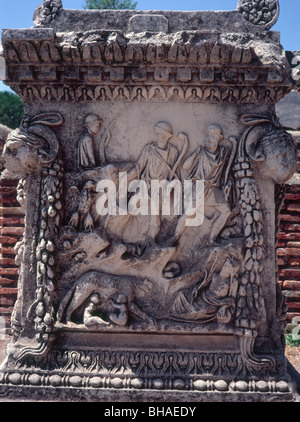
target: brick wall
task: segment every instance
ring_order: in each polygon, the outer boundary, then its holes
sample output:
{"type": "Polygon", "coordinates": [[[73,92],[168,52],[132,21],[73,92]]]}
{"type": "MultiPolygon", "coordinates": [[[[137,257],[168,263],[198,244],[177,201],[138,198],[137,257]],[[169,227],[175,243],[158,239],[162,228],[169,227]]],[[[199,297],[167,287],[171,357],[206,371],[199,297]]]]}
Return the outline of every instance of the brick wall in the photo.
{"type": "Polygon", "coordinates": [[[14,247],[18,241],[22,238],[24,230],[24,215],[22,209],[16,199],[16,187],[19,181],[8,178],[0,179],[0,316],[4,317],[7,329],[7,334],[10,333],[10,319],[17,293],[18,267],[15,263],[15,256],[14,247]]]}
{"type": "Polygon", "coordinates": [[[288,310],[288,320],[291,321],[294,316],[300,316],[300,184],[295,185],[287,185],[287,191],[285,201],[280,216],[280,231],[278,235],[278,247],[277,254],[278,256],[279,280],[282,290],[287,300],[288,310]]]}

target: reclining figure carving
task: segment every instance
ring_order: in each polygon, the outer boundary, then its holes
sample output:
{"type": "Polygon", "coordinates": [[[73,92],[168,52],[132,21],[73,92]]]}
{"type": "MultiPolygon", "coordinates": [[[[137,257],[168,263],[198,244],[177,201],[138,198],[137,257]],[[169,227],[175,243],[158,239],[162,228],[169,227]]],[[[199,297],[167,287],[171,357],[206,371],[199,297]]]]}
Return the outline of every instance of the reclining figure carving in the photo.
{"type": "Polygon", "coordinates": [[[231,321],[235,313],[236,305],[236,299],[238,288],[238,276],[241,265],[241,257],[225,256],[225,261],[217,251],[212,260],[210,267],[206,270],[204,279],[196,284],[193,288],[187,292],[179,291],[175,298],[170,310],[170,317],[176,320],[193,321],[198,321],[204,323],[216,320],[221,323],[227,324],[231,321]],[[221,268],[219,263],[222,260],[221,268]]]}

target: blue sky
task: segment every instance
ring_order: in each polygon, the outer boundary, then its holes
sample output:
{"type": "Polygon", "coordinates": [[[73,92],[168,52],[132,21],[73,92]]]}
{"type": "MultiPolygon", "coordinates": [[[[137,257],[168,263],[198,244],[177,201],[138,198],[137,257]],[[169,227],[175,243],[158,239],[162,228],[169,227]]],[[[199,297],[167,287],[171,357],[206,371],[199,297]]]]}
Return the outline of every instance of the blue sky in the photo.
{"type": "MultiPolygon", "coordinates": [[[[281,31],[281,42],[286,50],[300,50],[300,27],[299,23],[300,15],[300,0],[280,0],[280,14],[278,22],[271,30],[281,31]]],[[[144,0],[137,0],[137,9],[142,10],[232,10],[236,9],[238,0],[144,0]]],[[[7,28],[25,28],[33,26],[32,17],[35,9],[43,0],[0,0],[0,30],[7,28]]],[[[65,9],[83,9],[84,0],[63,0],[63,5],[65,9]]],[[[0,91],[7,88],[0,81],[0,91]]]]}

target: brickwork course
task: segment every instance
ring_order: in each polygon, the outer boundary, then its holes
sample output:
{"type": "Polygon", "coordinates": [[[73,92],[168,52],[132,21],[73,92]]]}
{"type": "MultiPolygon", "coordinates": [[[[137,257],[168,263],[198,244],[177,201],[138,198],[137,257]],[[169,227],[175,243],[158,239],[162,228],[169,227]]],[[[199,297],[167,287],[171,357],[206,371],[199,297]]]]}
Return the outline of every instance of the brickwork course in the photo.
{"type": "Polygon", "coordinates": [[[24,232],[24,214],[22,209],[16,199],[16,188],[19,180],[7,178],[0,179],[0,193],[1,197],[0,218],[0,315],[4,318],[7,328],[6,333],[10,334],[10,328],[11,315],[17,295],[18,267],[15,262],[15,253],[14,248],[18,241],[20,241],[24,232]]]}
{"type": "Polygon", "coordinates": [[[300,316],[300,184],[293,184],[286,187],[286,198],[280,214],[280,231],[278,235],[278,247],[277,251],[278,261],[278,268],[279,282],[286,299],[288,307],[288,321],[292,321],[295,316],[300,316]]]}

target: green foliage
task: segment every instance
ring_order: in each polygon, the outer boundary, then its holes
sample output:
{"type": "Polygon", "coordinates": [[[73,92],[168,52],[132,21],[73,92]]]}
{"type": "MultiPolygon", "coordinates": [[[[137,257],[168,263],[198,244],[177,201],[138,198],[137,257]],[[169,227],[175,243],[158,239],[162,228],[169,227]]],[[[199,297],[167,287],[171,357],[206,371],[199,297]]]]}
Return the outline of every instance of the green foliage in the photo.
{"type": "Polygon", "coordinates": [[[291,347],[299,347],[300,345],[300,317],[298,316],[297,316],[293,318],[292,322],[287,324],[286,328],[285,333],[286,344],[291,347]]]}
{"type": "Polygon", "coordinates": [[[84,7],[86,9],[135,9],[137,5],[137,2],[133,2],[130,0],[86,0],[86,3],[84,7]]]}
{"type": "Polygon", "coordinates": [[[12,129],[19,127],[21,121],[24,115],[24,105],[20,98],[16,95],[12,93],[7,91],[2,91],[4,92],[0,92],[0,123],[12,129]]]}
{"type": "Polygon", "coordinates": [[[300,345],[300,340],[298,335],[295,339],[295,335],[294,337],[293,334],[286,334],[285,339],[286,337],[286,344],[292,347],[299,347],[300,345]]]}

